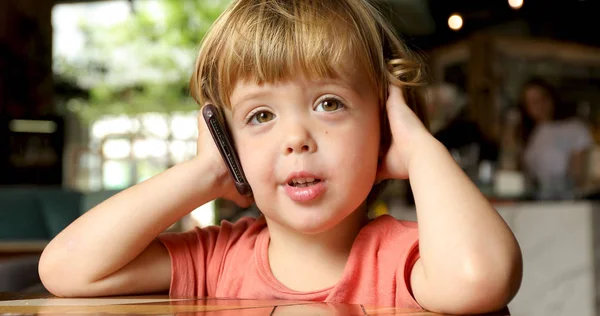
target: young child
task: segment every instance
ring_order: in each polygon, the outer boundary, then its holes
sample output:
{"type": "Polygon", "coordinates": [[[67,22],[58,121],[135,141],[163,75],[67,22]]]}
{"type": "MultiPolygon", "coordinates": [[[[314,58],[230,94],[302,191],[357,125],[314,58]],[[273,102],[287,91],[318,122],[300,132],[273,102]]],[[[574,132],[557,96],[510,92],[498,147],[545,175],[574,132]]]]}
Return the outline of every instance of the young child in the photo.
{"type": "Polygon", "coordinates": [[[46,247],[40,262],[39,273],[46,288],[57,296],[98,296],[169,291],[172,296],[202,296],[235,298],[304,300],[415,308],[446,313],[481,313],[502,309],[518,291],[521,278],[521,256],[519,246],[504,221],[455,163],[447,151],[429,133],[417,114],[422,113],[416,91],[421,79],[420,67],[372,4],[366,0],[237,0],[222,14],[205,37],[191,81],[191,90],[199,104],[213,103],[223,108],[244,170],[253,191],[253,199],[240,197],[201,117],[199,121],[198,157],[172,168],[109,199],[83,215],[63,231],[46,247]],[[230,199],[245,207],[254,201],[264,215],[178,234],[160,234],[170,225],[200,205],[219,197],[230,199]],[[419,225],[385,216],[369,221],[366,216],[368,203],[376,193],[380,180],[408,178],[413,188],[419,225]]]}

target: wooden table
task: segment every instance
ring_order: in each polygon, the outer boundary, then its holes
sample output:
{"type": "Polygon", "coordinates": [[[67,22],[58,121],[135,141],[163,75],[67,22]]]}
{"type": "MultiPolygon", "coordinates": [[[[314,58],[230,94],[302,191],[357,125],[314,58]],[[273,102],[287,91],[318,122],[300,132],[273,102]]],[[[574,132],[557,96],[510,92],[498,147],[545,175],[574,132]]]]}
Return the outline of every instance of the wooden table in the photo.
{"type": "MultiPolygon", "coordinates": [[[[387,315],[426,316],[440,315],[418,310],[387,308],[374,308],[358,305],[333,304],[293,301],[258,300],[218,299],[205,298],[197,299],[175,299],[160,295],[81,299],[66,299],[43,295],[31,295],[15,293],[0,293],[0,314],[19,315],[46,314],[44,315],[95,314],[126,315],[151,315],[230,316],[236,315],[247,316],[270,315],[320,315],[324,316],[333,315],[387,315]]],[[[504,316],[509,314],[503,313],[498,313],[494,316],[504,316]]]]}
{"type": "Polygon", "coordinates": [[[47,245],[49,241],[39,240],[34,240],[30,241],[0,241],[0,258],[10,258],[20,256],[35,255],[39,256],[47,245]]]}

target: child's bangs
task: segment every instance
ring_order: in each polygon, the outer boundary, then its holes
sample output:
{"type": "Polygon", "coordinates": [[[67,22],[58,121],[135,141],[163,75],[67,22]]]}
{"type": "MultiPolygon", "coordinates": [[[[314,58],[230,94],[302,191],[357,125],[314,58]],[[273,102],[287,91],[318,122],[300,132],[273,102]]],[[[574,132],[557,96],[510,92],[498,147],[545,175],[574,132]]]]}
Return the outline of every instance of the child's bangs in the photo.
{"type": "MultiPolygon", "coordinates": [[[[313,28],[308,31],[301,30],[300,25],[295,25],[284,17],[272,24],[267,20],[258,22],[254,27],[260,30],[248,32],[258,34],[257,38],[249,40],[243,37],[243,32],[233,36],[240,36],[231,42],[231,47],[224,52],[223,61],[226,65],[223,70],[230,69],[221,73],[224,83],[233,84],[239,80],[251,80],[259,83],[270,83],[287,80],[302,75],[310,79],[337,79],[345,77],[339,72],[346,70],[350,66],[349,62],[354,60],[353,56],[366,56],[361,52],[354,52],[357,48],[355,44],[356,40],[347,32],[342,32],[331,26],[315,21],[298,21],[302,23],[313,23],[313,28]]],[[[333,21],[333,25],[341,25],[333,21]]]]}
{"type": "Polygon", "coordinates": [[[356,23],[336,13],[349,10],[335,7],[343,5],[342,1],[263,1],[251,7],[238,4],[227,16],[229,27],[218,32],[219,39],[210,39],[206,44],[212,44],[215,48],[206,50],[212,57],[205,56],[204,61],[211,61],[211,65],[198,65],[203,71],[200,80],[203,84],[200,88],[204,97],[219,103],[226,108],[230,108],[229,97],[237,81],[251,81],[259,84],[283,81],[302,76],[315,80],[324,79],[345,79],[359,67],[365,70],[369,78],[364,78],[369,82],[375,82],[375,66],[368,58],[372,55],[364,45],[365,41],[356,23]]]}

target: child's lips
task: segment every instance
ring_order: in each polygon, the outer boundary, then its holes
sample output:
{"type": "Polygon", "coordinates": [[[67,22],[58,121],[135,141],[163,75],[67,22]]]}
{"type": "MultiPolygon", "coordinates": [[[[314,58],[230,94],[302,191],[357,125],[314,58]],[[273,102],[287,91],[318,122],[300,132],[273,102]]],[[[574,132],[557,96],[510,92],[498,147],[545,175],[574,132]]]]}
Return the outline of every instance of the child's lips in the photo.
{"type": "Polygon", "coordinates": [[[306,182],[307,179],[320,180],[324,179],[322,177],[316,174],[310,172],[304,171],[296,171],[298,172],[293,172],[289,174],[285,180],[284,184],[289,184],[293,182],[295,181],[293,180],[303,180],[300,182],[306,182]]]}
{"type": "Polygon", "coordinates": [[[311,184],[303,186],[295,186],[288,184],[284,184],[284,189],[286,193],[290,199],[296,202],[308,202],[316,199],[326,190],[325,181],[321,180],[322,181],[316,181],[311,184]]]}

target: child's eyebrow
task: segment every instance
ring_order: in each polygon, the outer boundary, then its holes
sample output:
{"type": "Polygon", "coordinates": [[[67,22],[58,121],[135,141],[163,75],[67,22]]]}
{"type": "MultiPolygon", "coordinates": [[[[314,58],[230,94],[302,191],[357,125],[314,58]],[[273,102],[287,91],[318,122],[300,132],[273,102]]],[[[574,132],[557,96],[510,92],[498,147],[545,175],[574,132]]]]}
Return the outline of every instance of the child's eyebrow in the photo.
{"type": "Polygon", "coordinates": [[[271,92],[266,89],[262,89],[256,91],[248,92],[238,99],[234,100],[232,100],[232,107],[235,105],[240,104],[253,99],[264,97],[270,94],[270,93],[271,92]]]}
{"type": "MultiPolygon", "coordinates": [[[[345,90],[350,93],[359,93],[360,89],[360,86],[355,86],[356,82],[341,79],[329,78],[323,78],[325,79],[312,80],[312,84],[310,86],[322,87],[331,86],[335,86],[345,90]]],[[[239,105],[243,103],[254,99],[263,98],[272,94],[272,91],[263,87],[257,88],[253,91],[248,92],[238,98],[231,100],[232,113],[236,111],[236,105],[239,105]]]]}
{"type": "Polygon", "coordinates": [[[360,85],[360,82],[353,80],[348,80],[338,79],[332,78],[334,79],[323,79],[315,81],[320,87],[327,86],[335,86],[340,88],[344,90],[349,93],[356,95],[361,93],[365,87],[360,85]]]}
{"type": "Polygon", "coordinates": [[[338,86],[344,89],[351,91],[355,91],[355,87],[354,87],[348,82],[344,80],[340,79],[321,79],[314,82],[318,85],[321,86],[327,85],[338,86]]]}

